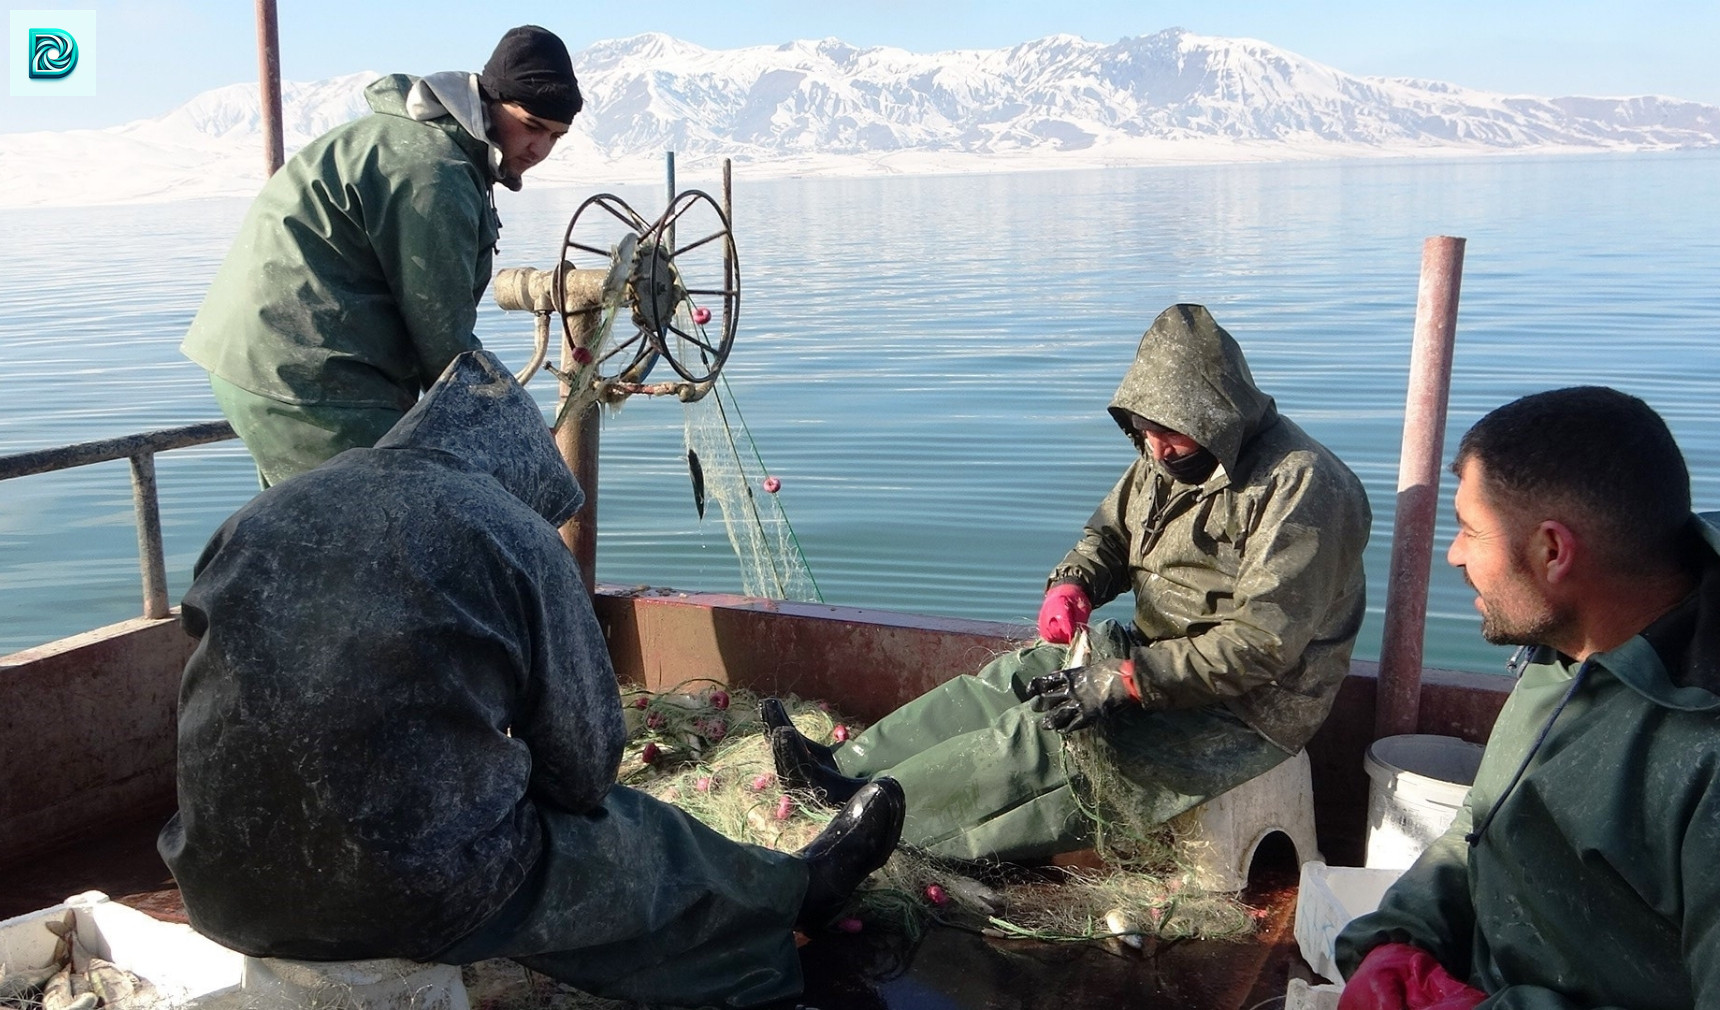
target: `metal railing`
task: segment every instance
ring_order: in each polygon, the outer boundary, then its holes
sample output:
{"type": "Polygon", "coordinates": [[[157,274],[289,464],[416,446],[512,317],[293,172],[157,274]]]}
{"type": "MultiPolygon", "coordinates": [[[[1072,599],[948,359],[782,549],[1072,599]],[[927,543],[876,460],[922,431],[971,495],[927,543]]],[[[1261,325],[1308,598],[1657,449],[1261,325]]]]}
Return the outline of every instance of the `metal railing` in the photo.
{"type": "Polygon", "coordinates": [[[143,592],[143,617],[159,620],[170,615],[155,468],[155,454],[164,451],[231,439],[237,437],[228,421],[209,422],[27,452],[0,457],[0,481],[125,458],[130,460],[143,592]]]}

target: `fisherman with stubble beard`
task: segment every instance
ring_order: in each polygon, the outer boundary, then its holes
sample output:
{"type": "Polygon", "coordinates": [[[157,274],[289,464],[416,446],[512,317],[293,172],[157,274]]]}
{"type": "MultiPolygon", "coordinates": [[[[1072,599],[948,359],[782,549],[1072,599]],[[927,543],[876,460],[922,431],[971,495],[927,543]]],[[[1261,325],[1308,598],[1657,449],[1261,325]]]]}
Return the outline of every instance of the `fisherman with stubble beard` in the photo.
{"type": "Polygon", "coordinates": [[[1518,679],[1493,728],[1477,775],[1453,823],[1386,893],[1378,910],[1353,921],[1336,940],[1337,962],[1348,978],[1340,1010],[1688,1008],[1720,1006],[1720,553],[1719,513],[1692,514],[1687,464],[1664,421],[1645,402],[1607,387],[1574,387],[1527,396],[1490,412],[1464,436],[1456,457],[1458,530],[1447,556],[1474,589],[1486,640],[1523,647],[1512,662],[1518,679]]]}

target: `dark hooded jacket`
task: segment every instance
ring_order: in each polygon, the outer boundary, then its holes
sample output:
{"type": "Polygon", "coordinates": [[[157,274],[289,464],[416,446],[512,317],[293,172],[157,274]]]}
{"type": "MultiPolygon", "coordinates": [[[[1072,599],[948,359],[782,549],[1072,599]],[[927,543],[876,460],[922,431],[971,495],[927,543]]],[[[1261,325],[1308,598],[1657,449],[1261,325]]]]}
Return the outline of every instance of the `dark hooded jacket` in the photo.
{"type": "Polygon", "coordinates": [[[490,193],[498,173],[499,153],[486,139],[485,115],[474,75],[452,72],[420,79],[398,74],[375,81],[365,92],[374,113],[336,128],[303,148],[268,180],[251,207],[182,344],[181,351],[207,371],[251,393],[289,403],[406,410],[457,354],[480,347],[474,331],[478,303],[492,275],[492,253],[500,230],[490,193]]]}
{"type": "Polygon", "coordinates": [[[1351,922],[1337,940],[1337,964],[1349,975],[1373,946],[1405,941],[1431,952],[1452,974],[1489,994],[1482,1010],[1608,1008],[1679,1010],[1720,1006],[1720,543],[1719,512],[1700,516],[1700,584],[1690,599],[1621,646],[1578,663],[1545,647],[1533,651],[1490,735],[1479,771],[1453,824],[1387,892],[1378,911],[1351,922]]]}
{"type": "Polygon", "coordinates": [[[1053,571],[1049,581],[1078,583],[1097,607],[1132,589],[1135,628],[1147,642],[1132,653],[1145,707],[1178,708],[1222,703],[1259,733],[1290,753],[1301,748],[1325,719],[1344,676],[1366,604],[1362,560],[1372,516],[1363,486],[1336,456],[1276,411],[1273,401],[1255,386],[1239,346],[1200,305],[1176,305],[1160,314],[1146,334],[1109,410],[1142,453],[1090,518],[1079,542],[1053,571]],[[1127,422],[1131,412],[1188,436],[1217,458],[1217,468],[1199,485],[1180,482],[1149,454],[1127,422]]]}
{"type": "Polygon", "coordinates": [[[614,781],[624,737],[614,674],[576,564],[556,531],[581,503],[581,491],[558,455],[538,407],[492,354],[476,351],[456,358],[437,385],[373,448],[352,450],[262,493],[222,525],[204,551],[182,609],[184,627],[200,641],[184,672],[179,704],[179,811],[162,832],[159,849],[179,883],[192,924],[205,935],[250,955],[302,958],[432,957],[481,923],[524,881],[543,849],[538,808],[593,811],[614,781]]]}

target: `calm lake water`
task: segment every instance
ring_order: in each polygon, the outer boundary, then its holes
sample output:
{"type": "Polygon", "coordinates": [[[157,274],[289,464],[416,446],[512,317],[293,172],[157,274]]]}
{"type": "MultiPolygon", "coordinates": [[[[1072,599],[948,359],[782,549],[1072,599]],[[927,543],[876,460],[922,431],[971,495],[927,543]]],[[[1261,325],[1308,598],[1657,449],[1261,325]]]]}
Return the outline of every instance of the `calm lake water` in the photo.
{"type": "MultiPolygon", "coordinates": [[[[1720,368],[1720,152],[1686,154],[1169,168],[988,176],[750,182],[737,167],[735,211],[744,293],[740,333],[725,376],[753,443],[782,488],[778,497],[826,602],[922,613],[1031,622],[1048,572],[1129,460],[1131,450],[1103,410],[1147,323],[1172,302],[1204,302],[1245,347],[1257,380],[1285,412],[1348,461],[1369,488],[1376,519],[1369,551],[1370,615],[1356,655],[1377,659],[1421,242],[1436,233],[1468,238],[1446,450],[1487,409],[1527,392],[1576,383],[1608,383],[1645,398],[1667,418],[1690,460],[1698,508],[1720,508],[1720,368]]],[[[0,454],[218,418],[204,375],[176,347],[245,210],[241,201],[3,213],[0,252],[0,454]]],[[[120,462],[0,483],[0,654],[140,613],[128,469],[120,462]]],[[[698,520],[689,488],[678,403],[638,400],[604,422],[598,576],[601,581],[735,592],[742,581],[715,507],[698,520]]],[[[204,539],[255,491],[255,474],[237,442],[168,453],[158,459],[172,596],[177,602],[204,539]]],[[[1497,672],[1505,652],[1481,642],[1470,592],[1442,561],[1452,526],[1446,478],[1427,635],[1429,665],[1497,672]]],[[[503,196],[501,265],[549,265],[582,191],[530,192],[503,196]]],[[[478,335],[508,361],[526,360],[531,320],[484,306],[478,335]]],[[[664,204],[658,187],[614,190],[650,217],[664,204]]]]}

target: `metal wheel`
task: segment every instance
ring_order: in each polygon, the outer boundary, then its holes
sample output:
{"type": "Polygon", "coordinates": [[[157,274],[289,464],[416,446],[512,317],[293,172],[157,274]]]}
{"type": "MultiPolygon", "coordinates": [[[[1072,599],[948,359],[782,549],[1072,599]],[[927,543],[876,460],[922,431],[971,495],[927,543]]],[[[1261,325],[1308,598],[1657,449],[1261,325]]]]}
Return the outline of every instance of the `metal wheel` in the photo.
{"type": "MultiPolygon", "coordinates": [[[[561,251],[561,262],[575,269],[609,269],[611,278],[603,285],[602,312],[614,312],[626,298],[627,278],[631,271],[640,235],[652,227],[619,197],[605,193],[590,197],[577,208],[565,231],[561,251]]],[[[609,379],[633,368],[652,355],[655,349],[642,330],[604,341],[604,346],[593,348],[595,372],[609,379]]],[[[564,339],[571,344],[577,341],[568,312],[564,270],[556,270],[554,303],[560,310],[564,339]]]]}
{"type": "Polygon", "coordinates": [[[738,262],[730,224],[720,205],[704,191],[690,190],[678,194],[661,217],[642,233],[631,279],[634,322],[647,337],[655,353],[665,359],[681,378],[692,383],[710,382],[722,368],[731,347],[738,322],[740,291],[738,262]]]}

